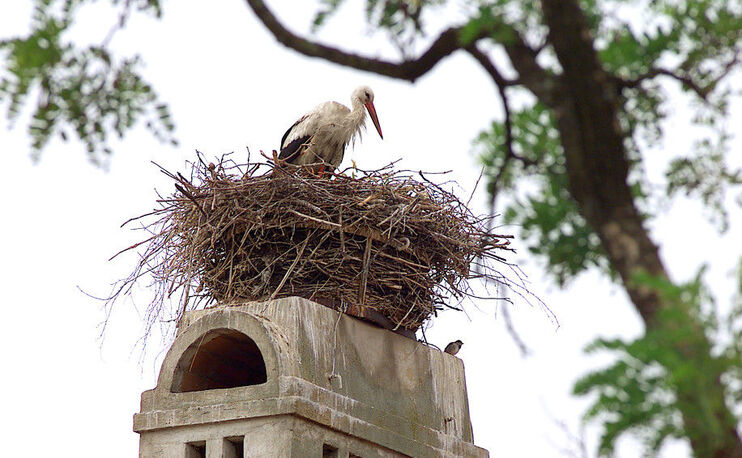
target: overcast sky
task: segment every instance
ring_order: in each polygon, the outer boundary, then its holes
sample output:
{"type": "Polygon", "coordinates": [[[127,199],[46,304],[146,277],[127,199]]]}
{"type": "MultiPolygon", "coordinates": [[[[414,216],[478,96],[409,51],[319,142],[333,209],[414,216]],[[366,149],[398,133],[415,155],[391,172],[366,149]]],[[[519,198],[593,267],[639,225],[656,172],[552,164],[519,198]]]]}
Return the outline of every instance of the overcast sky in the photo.
{"type": "MultiPolygon", "coordinates": [[[[501,110],[490,80],[467,55],[455,54],[414,85],[361,73],[300,56],[278,45],[241,0],[218,2],[166,2],[163,22],[139,15],[111,43],[123,55],[142,53],[145,74],[173,110],[180,147],[162,146],[140,126],[115,145],[108,173],[89,164],[79,143],[51,142],[36,165],[31,161],[25,127],[28,113],[9,131],[5,117],[0,118],[0,144],[4,153],[0,189],[4,204],[0,243],[1,281],[4,306],[0,337],[3,358],[2,383],[7,416],[13,422],[2,452],[8,456],[42,455],[57,449],[62,456],[136,456],[139,436],[132,432],[132,415],[137,411],[140,393],[153,387],[167,342],[153,340],[142,364],[137,343],[143,329],[138,309],[146,305],[146,292],[139,292],[139,302],[123,301],[114,309],[103,344],[98,338],[103,317],[101,303],[79,292],[106,295],[112,282],[126,275],[137,259],[130,255],[108,263],[109,256],[139,240],[142,234],[119,228],[121,223],[154,207],[155,189],[168,194],[173,186],[150,162],[154,160],[170,170],[180,172],[198,149],[211,157],[234,151],[237,159],[246,159],[246,147],[254,153],[276,148],[283,132],[303,113],[324,100],[346,102],[354,86],[370,84],[385,137],[382,142],[372,129],[345,159],[347,165],[353,158],[361,168],[373,168],[402,157],[399,167],[437,171],[451,169],[458,195],[468,197],[480,171],[471,153],[471,141],[501,110]]],[[[426,334],[430,341],[440,346],[459,338],[466,342],[459,356],[464,360],[476,444],[501,457],[558,456],[568,441],[556,422],[564,421],[575,434],[586,402],[569,397],[571,383],[580,375],[611,360],[605,356],[585,357],[580,350],[594,337],[637,336],[642,325],[622,290],[594,273],[584,274],[563,293],[541,275],[538,262],[528,257],[526,248],[516,240],[518,255],[513,257],[529,275],[531,288],[557,316],[560,327],[541,309],[517,300],[512,312],[516,327],[534,354],[524,360],[506,332],[495,302],[470,303],[466,313],[446,312],[434,321],[426,334]]],[[[733,285],[729,276],[738,256],[742,234],[737,223],[724,238],[715,234],[697,203],[680,202],[669,207],[651,228],[674,279],[688,280],[702,262],[711,262],[709,276],[722,307],[729,302],[733,285]]],[[[369,37],[359,9],[345,11],[322,33],[321,38],[372,54],[392,55],[382,37],[369,37]]],[[[674,115],[666,126],[667,140],[648,160],[649,175],[657,180],[668,157],[686,151],[691,142],[687,105],[679,101],[667,106],[674,115]]],[[[105,1],[84,9],[72,35],[83,42],[101,42],[116,19],[105,1]]],[[[26,31],[30,14],[29,1],[5,2],[0,12],[1,38],[26,31]]],[[[277,11],[296,30],[307,31],[312,5],[295,7],[277,11]]],[[[483,189],[477,192],[472,204],[477,212],[485,212],[483,189]]],[[[734,100],[732,126],[742,125],[739,99],[734,100]]],[[[636,456],[636,448],[630,441],[622,446],[620,456],[636,456]]],[[[688,453],[683,445],[668,448],[666,456],[688,453]]],[[[737,144],[729,156],[739,165],[742,149],[737,144]]],[[[595,430],[588,430],[588,447],[595,449],[595,430]]],[[[732,222],[740,223],[738,206],[732,222]]]]}

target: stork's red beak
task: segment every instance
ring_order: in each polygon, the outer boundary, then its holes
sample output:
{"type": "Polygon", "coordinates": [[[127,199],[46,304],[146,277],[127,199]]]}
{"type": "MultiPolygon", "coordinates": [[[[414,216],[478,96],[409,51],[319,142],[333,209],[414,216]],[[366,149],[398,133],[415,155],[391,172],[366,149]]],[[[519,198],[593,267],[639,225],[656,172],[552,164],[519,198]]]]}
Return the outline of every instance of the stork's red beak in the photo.
{"type": "Polygon", "coordinates": [[[374,105],[372,101],[365,102],[365,106],[372,120],[377,131],[383,140],[383,135],[376,112],[374,105]]]}

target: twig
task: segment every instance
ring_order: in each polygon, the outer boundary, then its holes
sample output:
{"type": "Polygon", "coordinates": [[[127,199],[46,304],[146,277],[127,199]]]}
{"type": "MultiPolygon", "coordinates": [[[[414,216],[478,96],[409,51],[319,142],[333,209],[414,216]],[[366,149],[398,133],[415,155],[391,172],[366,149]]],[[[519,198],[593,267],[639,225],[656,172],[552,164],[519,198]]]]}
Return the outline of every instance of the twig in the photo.
{"type": "Polygon", "coordinates": [[[367,238],[366,241],[363,259],[363,268],[361,276],[361,282],[360,284],[358,302],[363,306],[366,302],[366,292],[370,267],[370,260],[372,243],[373,243],[371,238],[367,238]]]}
{"type": "Polygon", "coordinates": [[[202,214],[204,217],[208,218],[208,215],[206,213],[194,197],[181,186],[180,185],[176,183],[175,188],[182,194],[190,200],[202,214]]]}
{"type": "Polygon", "coordinates": [[[388,328],[414,330],[444,307],[460,310],[464,298],[478,298],[469,282],[482,280],[509,285],[527,297],[528,293],[518,271],[502,258],[509,236],[492,234],[485,229],[491,217],[477,216],[451,192],[431,178],[440,174],[395,170],[392,164],[376,170],[353,170],[354,177],[336,173],[331,179],[320,179],[299,169],[275,169],[272,163],[237,164],[226,155],[212,163],[205,160],[200,153],[187,173],[171,173],[156,164],[160,171],[174,181],[177,189],[171,196],[158,196],[156,209],[139,220],[147,235],[144,240],[120,252],[136,251],[140,259],[134,271],[117,286],[108,303],[132,292],[132,285],[146,278],[151,280],[153,297],[145,314],[146,329],[171,317],[181,318],[186,311],[226,301],[277,299],[288,295],[329,299],[335,308],[349,304],[372,310],[388,321],[388,328]],[[511,281],[497,270],[501,266],[516,274],[511,281]],[[469,270],[471,263],[479,269],[475,274],[469,270]],[[177,298],[169,311],[169,300],[177,298]]]}
{"type": "Polygon", "coordinates": [[[502,314],[506,328],[508,332],[518,348],[523,358],[529,356],[531,352],[514,328],[511,316],[510,315],[509,308],[507,303],[502,303],[502,314]]]}
{"type": "Polygon", "coordinates": [[[306,247],[309,240],[310,236],[307,236],[304,241],[299,250],[296,257],[279,284],[270,297],[269,300],[273,300],[279,292],[293,271],[295,267],[301,258],[303,252],[306,247]]]}

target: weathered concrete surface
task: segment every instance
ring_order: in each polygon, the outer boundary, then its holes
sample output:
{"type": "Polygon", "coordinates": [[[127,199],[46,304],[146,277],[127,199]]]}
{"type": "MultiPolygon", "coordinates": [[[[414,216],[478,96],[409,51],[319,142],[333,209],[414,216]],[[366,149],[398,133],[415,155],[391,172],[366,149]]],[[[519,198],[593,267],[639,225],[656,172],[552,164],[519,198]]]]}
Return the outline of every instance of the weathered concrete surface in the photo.
{"type": "Polygon", "coordinates": [[[156,457],[185,456],[185,444],[206,441],[207,456],[225,456],[223,440],[228,437],[244,437],[245,456],[322,456],[322,444],[330,444],[338,450],[338,456],[398,456],[429,457],[448,456],[486,457],[488,452],[474,446],[467,399],[463,364],[460,359],[301,298],[287,298],[268,302],[190,312],[185,318],[178,335],[163,364],[156,388],[142,394],[141,412],[134,416],[134,430],[141,434],[140,456],[156,457]],[[255,342],[265,361],[267,382],[257,385],[187,392],[171,392],[175,383],[189,367],[190,361],[204,334],[217,329],[232,329],[247,335],[255,342]]]}

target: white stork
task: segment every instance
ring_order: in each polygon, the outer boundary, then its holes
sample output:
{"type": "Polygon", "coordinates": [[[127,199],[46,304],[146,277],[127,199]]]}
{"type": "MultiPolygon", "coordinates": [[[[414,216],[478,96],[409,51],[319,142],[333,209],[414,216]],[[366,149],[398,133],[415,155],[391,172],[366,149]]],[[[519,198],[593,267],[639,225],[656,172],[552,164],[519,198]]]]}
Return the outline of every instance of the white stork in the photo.
{"type": "Polygon", "coordinates": [[[383,136],[373,102],[374,96],[373,92],[368,86],[361,86],[353,91],[351,97],[352,110],[341,104],[333,101],[320,104],[311,112],[303,116],[288,129],[281,140],[279,160],[296,165],[313,165],[312,170],[322,176],[326,167],[331,173],[342,161],[346,145],[360,135],[362,129],[365,125],[367,110],[381,139],[383,136]]]}

